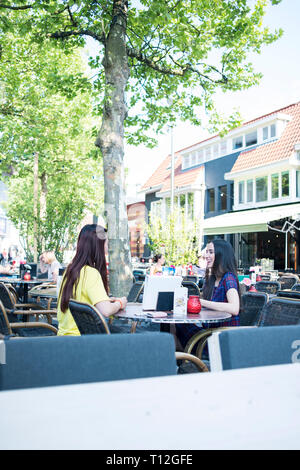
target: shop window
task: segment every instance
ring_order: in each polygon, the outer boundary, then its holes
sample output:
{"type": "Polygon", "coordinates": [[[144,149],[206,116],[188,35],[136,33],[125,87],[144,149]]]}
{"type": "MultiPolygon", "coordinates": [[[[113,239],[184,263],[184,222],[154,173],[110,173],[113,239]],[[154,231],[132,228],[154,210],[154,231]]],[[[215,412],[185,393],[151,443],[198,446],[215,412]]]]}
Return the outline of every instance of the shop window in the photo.
{"type": "Polygon", "coordinates": [[[242,182],[239,182],[239,204],[245,203],[244,202],[244,181],[240,181],[242,182]]]}
{"type": "Polygon", "coordinates": [[[214,188],[208,190],[208,212],[214,212],[215,210],[215,193],[214,188]]]}
{"type": "Polygon", "coordinates": [[[282,197],[288,197],[289,195],[289,172],[284,172],[281,174],[282,190],[282,197]]]}
{"type": "Polygon", "coordinates": [[[247,202],[252,202],[253,200],[253,180],[248,180],[247,183],[247,202]]]}
{"type": "Polygon", "coordinates": [[[271,177],[271,195],[272,199],[280,197],[279,196],[279,175],[277,174],[273,174],[271,177]]]}
{"type": "Polygon", "coordinates": [[[246,134],[245,139],[245,143],[246,147],[251,146],[257,144],[257,131],[255,131],[248,134],[246,134]]]}
{"type": "Polygon", "coordinates": [[[268,192],[268,181],[266,175],[265,177],[257,178],[256,179],[256,202],[260,202],[265,201],[267,200],[268,192]]]}

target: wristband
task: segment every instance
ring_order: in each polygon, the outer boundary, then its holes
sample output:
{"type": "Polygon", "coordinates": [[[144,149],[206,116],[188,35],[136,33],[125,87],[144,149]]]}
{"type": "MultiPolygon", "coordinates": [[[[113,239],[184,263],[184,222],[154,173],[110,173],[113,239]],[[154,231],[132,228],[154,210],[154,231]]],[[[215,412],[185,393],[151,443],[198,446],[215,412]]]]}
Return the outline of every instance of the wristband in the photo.
{"type": "Polygon", "coordinates": [[[118,299],[115,301],[120,303],[120,309],[122,310],[123,309],[123,305],[121,300],[119,299],[118,299]]]}

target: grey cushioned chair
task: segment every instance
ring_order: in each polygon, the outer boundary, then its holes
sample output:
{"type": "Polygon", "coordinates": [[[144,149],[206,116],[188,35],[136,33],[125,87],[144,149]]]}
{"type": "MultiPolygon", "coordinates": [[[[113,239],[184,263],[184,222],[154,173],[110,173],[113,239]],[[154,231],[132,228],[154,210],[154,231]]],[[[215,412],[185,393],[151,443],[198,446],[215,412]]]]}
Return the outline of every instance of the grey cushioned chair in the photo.
{"type": "Polygon", "coordinates": [[[157,333],[149,333],[141,335],[126,335],[122,334],[110,335],[59,336],[54,338],[11,338],[0,343],[1,351],[0,362],[0,390],[7,390],[98,382],[116,380],[175,375],[177,371],[176,359],[185,359],[192,360],[203,371],[207,370],[204,364],[198,359],[192,356],[175,353],[175,347],[174,340],[172,335],[157,333]]]}
{"type": "Polygon", "coordinates": [[[263,366],[282,364],[286,364],[299,361],[299,349],[300,325],[294,326],[280,326],[272,328],[238,328],[216,332],[208,339],[208,343],[211,372],[223,370],[263,366]]]}

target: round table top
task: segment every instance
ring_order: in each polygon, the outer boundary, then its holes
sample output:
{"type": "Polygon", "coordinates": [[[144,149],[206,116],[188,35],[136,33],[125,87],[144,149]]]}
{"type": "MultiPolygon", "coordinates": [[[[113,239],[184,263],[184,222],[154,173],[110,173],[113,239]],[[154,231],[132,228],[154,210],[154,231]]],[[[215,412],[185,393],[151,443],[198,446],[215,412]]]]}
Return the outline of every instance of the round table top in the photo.
{"type": "Polygon", "coordinates": [[[26,280],[19,277],[16,277],[13,276],[9,277],[0,277],[0,282],[8,283],[15,284],[13,283],[34,284],[42,284],[46,282],[47,283],[52,282],[47,279],[34,279],[26,280]]]}
{"type": "Polygon", "coordinates": [[[150,321],[156,323],[203,323],[207,324],[225,321],[230,319],[232,315],[227,312],[221,312],[214,310],[210,310],[202,307],[200,314],[189,314],[180,316],[178,315],[174,316],[170,311],[167,316],[157,317],[152,317],[148,315],[154,312],[147,310],[143,311],[141,303],[128,303],[125,309],[116,314],[116,317],[123,319],[128,319],[138,321],[143,320],[150,321]]]}

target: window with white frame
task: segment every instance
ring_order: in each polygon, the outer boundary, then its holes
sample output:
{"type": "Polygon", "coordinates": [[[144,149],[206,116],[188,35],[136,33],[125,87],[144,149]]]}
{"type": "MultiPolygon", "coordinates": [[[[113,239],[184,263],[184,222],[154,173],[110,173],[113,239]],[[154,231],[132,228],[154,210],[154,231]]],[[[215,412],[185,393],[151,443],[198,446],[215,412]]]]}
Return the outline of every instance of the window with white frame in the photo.
{"type": "Polygon", "coordinates": [[[207,147],[205,150],[205,155],[207,160],[209,160],[211,157],[211,147],[207,147]]]}
{"type": "Polygon", "coordinates": [[[276,125],[274,124],[273,123],[270,127],[270,138],[272,138],[276,136],[276,125]]]}
{"type": "Polygon", "coordinates": [[[214,144],[213,149],[213,155],[214,157],[218,157],[219,153],[219,144],[214,144]]]}
{"type": "Polygon", "coordinates": [[[191,154],[191,158],[190,162],[191,166],[197,165],[196,164],[196,152],[194,152],[191,154]]]}
{"type": "Polygon", "coordinates": [[[247,180],[247,197],[246,201],[248,202],[252,202],[253,200],[253,180],[251,179],[252,180],[247,180]]]}
{"type": "Polygon", "coordinates": [[[238,187],[239,185],[239,192],[238,190],[239,198],[239,203],[242,204],[244,203],[244,181],[240,181],[238,187]]]}
{"type": "Polygon", "coordinates": [[[263,140],[268,140],[269,136],[269,127],[267,126],[263,128],[263,140]]]}
{"type": "Polygon", "coordinates": [[[226,141],[222,141],[220,145],[220,151],[221,155],[225,155],[227,152],[227,141],[225,140],[226,141]]]}
{"type": "Polygon", "coordinates": [[[281,179],[282,193],[282,197],[288,197],[289,195],[289,172],[287,171],[281,173],[281,179]]]}
{"type": "Polygon", "coordinates": [[[256,202],[262,202],[267,200],[268,198],[268,180],[267,176],[262,177],[256,178],[256,202]]]}
{"type": "Polygon", "coordinates": [[[245,145],[246,147],[251,146],[257,144],[257,132],[256,130],[252,132],[245,135],[245,145]]]}
{"type": "Polygon", "coordinates": [[[280,197],[279,196],[279,174],[272,174],[271,177],[271,197],[272,199],[280,197]]]}
{"type": "Polygon", "coordinates": [[[239,148],[243,147],[243,136],[239,136],[241,137],[234,138],[232,142],[232,146],[233,150],[239,149],[239,148]]]}
{"type": "Polygon", "coordinates": [[[161,207],[162,201],[160,200],[158,201],[152,201],[151,204],[151,210],[150,208],[151,213],[151,217],[161,217],[161,207]]]}
{"type": "Polygon", "coordinates": [[[296,197],[300,197],[300,172],[298,169],[296,172],[296,197]]]}
{"type": "Polygon", "coordinates": [[[202,163],[204,160],[204,156],[203,151],[202,149],[198,151],[198,156],[197,161],[198,163],[202,163]]]}

